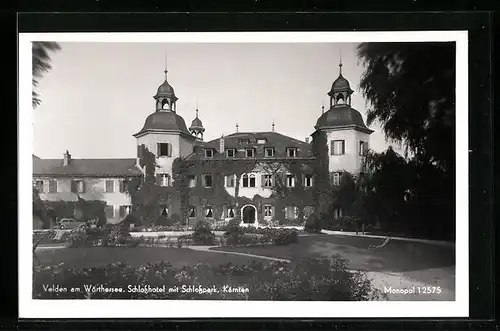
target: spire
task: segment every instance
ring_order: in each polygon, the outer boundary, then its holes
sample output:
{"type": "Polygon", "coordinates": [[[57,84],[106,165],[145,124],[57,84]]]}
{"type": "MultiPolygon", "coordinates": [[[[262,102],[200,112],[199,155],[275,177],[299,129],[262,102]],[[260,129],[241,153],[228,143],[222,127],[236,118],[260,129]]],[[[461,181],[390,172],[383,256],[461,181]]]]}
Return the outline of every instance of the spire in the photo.
{"type": "Polygon", "coordinates": [[[164,71],[165,75],[165,81],[167,78],[167,71],[168,73],[167,66],[167,54],[165,51],[165,67],[164,71]]]}
{"type": "Polygon", "coordinates": [[[339,54],[340,52],[339,57],[339,74],[341,77],[342,73],[342,65],[343,67],[342,60],[342,51],[340,48],[339,54]]]}
{"type": "Polygon", "coordinates": [[[196,110],[196,118],[198,118],[198,114],[199,110],[197,108],[196,110]]]}

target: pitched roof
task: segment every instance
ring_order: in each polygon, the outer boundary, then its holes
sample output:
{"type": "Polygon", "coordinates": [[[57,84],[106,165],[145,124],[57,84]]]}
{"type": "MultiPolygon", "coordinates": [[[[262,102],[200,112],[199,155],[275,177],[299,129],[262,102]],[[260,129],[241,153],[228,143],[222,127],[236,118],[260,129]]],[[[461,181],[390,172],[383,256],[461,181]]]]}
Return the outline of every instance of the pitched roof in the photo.
{"type": "Polygon", "coordinates": [[[45,159],[33,158],[33,174],[36,175],[72,176],[85,176],[106,177],[115,176],[119,177],[126,176],[137,176],[142,174],[141,170],[136,167],[136,158],[120,159],[71,159],[70,164],[64,167],[62,159],[45,159]]]}
{"type": "MultiPolygon", "coordinates": [[[[286,148],[297,148],[297,158],[307,158],[312,157],[311,145],[310,144],[276,132],[238,132],[223,137],[224,139],[224,149],[236,149],[237,153],[236,158],[242,158],[246,156],[243,153],[246,148],[255,148],[256,158],[264,158],[264,147],[273,147],[275,158],[282,158],[286,157],[286,148]],[[259,140],[263,140],[263,143],[259,143],[259,140]]],[[[214,149],[220,154],[220,138],[218,138],[207,142],[201,143],[199,144],[198,151],[191,156],[190,159],[203,158],[204,154],[203,150],[209,148],[214,149]]],[[[224,155],[218,154],[214,156],[225,157],[224,155]]]]}

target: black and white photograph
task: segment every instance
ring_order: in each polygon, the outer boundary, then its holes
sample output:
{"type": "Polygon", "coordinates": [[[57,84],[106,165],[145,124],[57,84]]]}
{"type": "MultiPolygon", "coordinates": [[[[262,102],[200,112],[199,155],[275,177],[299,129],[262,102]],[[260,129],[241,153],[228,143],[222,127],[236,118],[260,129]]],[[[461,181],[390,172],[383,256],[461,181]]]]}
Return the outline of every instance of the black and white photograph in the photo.
{"type": "Polygon", "coordinates": [[[252,33],[20,34],[19,190],[26,207],[20,208],[20,312],[35,317],[361,317],[466,316],[468,312],[468,250],[467,134],[467,34],[459,31],[417,32],[282,33],[252,33]],[[74,309],[63,309],[70,302],[74,309]]]}

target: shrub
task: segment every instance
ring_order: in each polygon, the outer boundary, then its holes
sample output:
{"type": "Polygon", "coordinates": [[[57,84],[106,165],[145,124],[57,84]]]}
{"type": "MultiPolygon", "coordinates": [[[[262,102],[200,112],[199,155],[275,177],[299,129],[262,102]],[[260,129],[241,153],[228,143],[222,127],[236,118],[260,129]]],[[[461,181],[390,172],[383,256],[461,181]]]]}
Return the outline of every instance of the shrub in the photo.
{"type": "Polygon", "coordinates": [[[205,298],[210,299],[256,300],[343,301],[359,301],[383,299],[383,295],[372,287],[371,281],[361,272],[351,272],[346,267],[346,261],[336,255],[329,258],[320,258],[301,261],[293,265],[282,262],[253,262],[246,264],[226,264],[216,265],[200,264],[176,268],[166,262],[133,267],[120,263],[86,269],[69,269],[58,266],[34,267],[33,298],[38,299],[165,299],[180,300],[205,298]],[[168,292],[169,288],[181,287],[183,285],[191,285],[195,287],[211,288],[215,286],[219,291],[201,297],[199,293],[178,291],[168,292]],[[123,292],[87,291],[89,286],[98,286],[105,283],[107,288],[121,288],[123,292]],[[52,285],[69,288],[80,288],[81,291],[50,292],[43,288],[52,285]],[[165,287],[166,291],[162,292],[128,291],[129,286],[146,288],[165,287]],[[222,289],[226,285],[238,287],[245,292],[226,293],[222,289]]]}
{"type": "Polygon", "coordinates": [[[192,236],[193,241],[197,244],[212,245],[215,240],[215,234],[212,232],[211,227],[209,223],[205,221],[200,221],[196,223],[192,236]]]}

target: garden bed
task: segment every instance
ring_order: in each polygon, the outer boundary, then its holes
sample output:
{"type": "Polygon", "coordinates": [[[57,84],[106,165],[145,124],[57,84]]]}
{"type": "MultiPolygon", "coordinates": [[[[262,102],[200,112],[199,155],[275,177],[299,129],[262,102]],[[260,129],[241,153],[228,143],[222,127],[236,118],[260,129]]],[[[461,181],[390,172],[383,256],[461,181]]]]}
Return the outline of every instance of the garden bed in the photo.
{"type": "Polygon", "coordinates": [[[177,249],[178,250],[136,248],[125,252],[120,248],[102,248],[98,249],[55,250],[50,258],[53,265],[34,268],[33,291],[33,298],[38,299],[169,299],[180,300],[184,299],[281,300],[375,300],[383,298],[380,292],[372,287],[370,280],[362,273],[353,273],[346,269],[345,261],[337,257],[326,259],[317,259],[291,265],[281,262],[268,262],[256,261],[247,257],[177,249]],[[60,289],[77,288],[81,291],[49,291],[56,286],[60,289]],[[62,257],[68,252],[72,253],[68,256],[62,257]],[[63,265],[54,265],[63,261],[63,265]]]}

